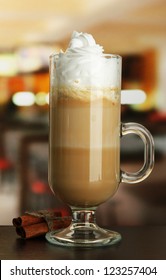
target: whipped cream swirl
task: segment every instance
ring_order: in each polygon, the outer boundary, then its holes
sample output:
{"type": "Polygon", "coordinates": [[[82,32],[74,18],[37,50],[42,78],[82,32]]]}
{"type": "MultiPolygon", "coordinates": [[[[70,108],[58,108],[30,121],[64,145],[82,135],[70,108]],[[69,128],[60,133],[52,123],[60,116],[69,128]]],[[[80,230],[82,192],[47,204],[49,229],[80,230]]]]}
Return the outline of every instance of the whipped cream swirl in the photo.
{"type": "Polygon", "coordinates": [[[91,34],[81,33],[74,31],[72,35],[71,40],[67,49],[64,53],[62,50],[59,54],[55,55],[56,69],[55,77],[54,81],[54,85],[60,87],[73,89],[80,89],[85,90],[93,87],[96,88],[115,88],[119,87],[119,75],[117,75],[117,66],[120,72],[120,61],[118,66],[115,58],[109,59],[103,54],[104,50],[103,47],[97,44],[91,34]]]}
{"type": "Polygon", "coordinates": [[[97,44],[92,36],[92,35],[85,33],[79,33],[75,31],[74,31],[72,35],[71,40],[69,44],[68,48],[66,52],[67,55],[71,54],[74,55],[74,54],[77,55],[98,55],[102,54],[104,51],[103,47],[97,44]]]}

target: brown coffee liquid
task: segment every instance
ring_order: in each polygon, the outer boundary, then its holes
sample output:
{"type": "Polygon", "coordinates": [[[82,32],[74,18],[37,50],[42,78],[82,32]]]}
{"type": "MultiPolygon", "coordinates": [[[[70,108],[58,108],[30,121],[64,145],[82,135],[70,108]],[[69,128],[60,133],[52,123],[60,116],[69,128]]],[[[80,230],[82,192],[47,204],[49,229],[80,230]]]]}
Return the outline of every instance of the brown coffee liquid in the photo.
{"type": "Polygon", "coordinates": [[[119,183],[119,136],[120,113],[119,105],[119,101],[114,102],[110,99],[102,98],[91,100],[87,100],[68,98],[63,97],[56,100],[52,100],[50,108],[50,145],[49,178],[49,182],[52,189],[62,200],[72,206],[83,207],[93,207],[102,203],[111,197],[115,192],[119,183]]]}

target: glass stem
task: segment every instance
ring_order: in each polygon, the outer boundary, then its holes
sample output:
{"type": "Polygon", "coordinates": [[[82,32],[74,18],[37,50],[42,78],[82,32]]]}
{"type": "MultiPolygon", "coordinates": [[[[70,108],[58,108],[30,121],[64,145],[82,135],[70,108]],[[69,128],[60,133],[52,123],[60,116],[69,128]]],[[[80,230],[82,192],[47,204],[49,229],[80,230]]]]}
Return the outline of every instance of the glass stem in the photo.
{"type": "Polygon", "coordinates": [[[95,225],[96,221],[95,210],[84,210],[86,209],[77,210],[73,209],[72,212],[72,220],[73,224],[87,224],[94,223],[95,225]]]}

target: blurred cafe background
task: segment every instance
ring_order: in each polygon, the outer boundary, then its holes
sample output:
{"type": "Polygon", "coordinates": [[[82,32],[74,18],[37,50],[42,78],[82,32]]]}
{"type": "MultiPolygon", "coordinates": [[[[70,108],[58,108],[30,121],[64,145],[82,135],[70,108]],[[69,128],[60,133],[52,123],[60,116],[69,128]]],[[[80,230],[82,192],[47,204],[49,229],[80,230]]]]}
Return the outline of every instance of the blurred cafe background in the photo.
{"type": "MultiPolygon", "coordinates": [[[[115,196],[109,201],[98,207],[97,214],[98,223],[103,225],[159,225],[166,224],[166,0],[141,0],[137,1],[127,0],[49,0],[45,1],[23,0],[0,0],[0,135],[0,225],[11,225],[12,218],[20,215],[26,211],[31,211],[62,206],[62,204],[50,191],[47,180],[48,148],[48,129],[49,63],[48,57],[52,52],[66,49],[72,31],[91,33],[97,42],[102,45],[107,53],[119,53],[123,58],[122,89],[142,89],[146,94],[140,95],[136,93],[127,101],[127,95],[123,97],[122,112],[122,122],[134,121],[141,123],[149,129],[154,137],[155,147],[155,167],[149,178],[142,182],[134,185],[121,184],[115,196]]],[[[121,142],[121,168],[130,171],[137,171],[143,163],[143,145],[140,139],[135,136],[126,136],[121,142]]]]}

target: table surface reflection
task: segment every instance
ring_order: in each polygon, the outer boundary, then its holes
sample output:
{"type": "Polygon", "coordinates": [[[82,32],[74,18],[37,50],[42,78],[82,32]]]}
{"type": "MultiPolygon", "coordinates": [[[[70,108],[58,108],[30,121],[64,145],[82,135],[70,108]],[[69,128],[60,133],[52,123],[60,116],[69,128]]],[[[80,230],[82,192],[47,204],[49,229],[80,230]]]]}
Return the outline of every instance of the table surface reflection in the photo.
{"type": "Polygon", "coordinates": [[[67,248],[55,246],[50,244],[46,241],[44,237],[40,237],[27,240],[23,240],[16,235],[14,227],[10,226],[0,226],[0,256],[1,260],[9,259],[14,260],[28,259],[32,259],[61,260],[84,260],[91,259],[98,260],[96,259],[109,260],[130,260],[128,259],[137,260],[161,260],[166,259],[166,226],[162,226],[130,227],[114,227],[111,229],[118,231],[122,236],[122,241],[117,245],[107,247],[95,248],[91,249],[83,248],[67,248]]]}

